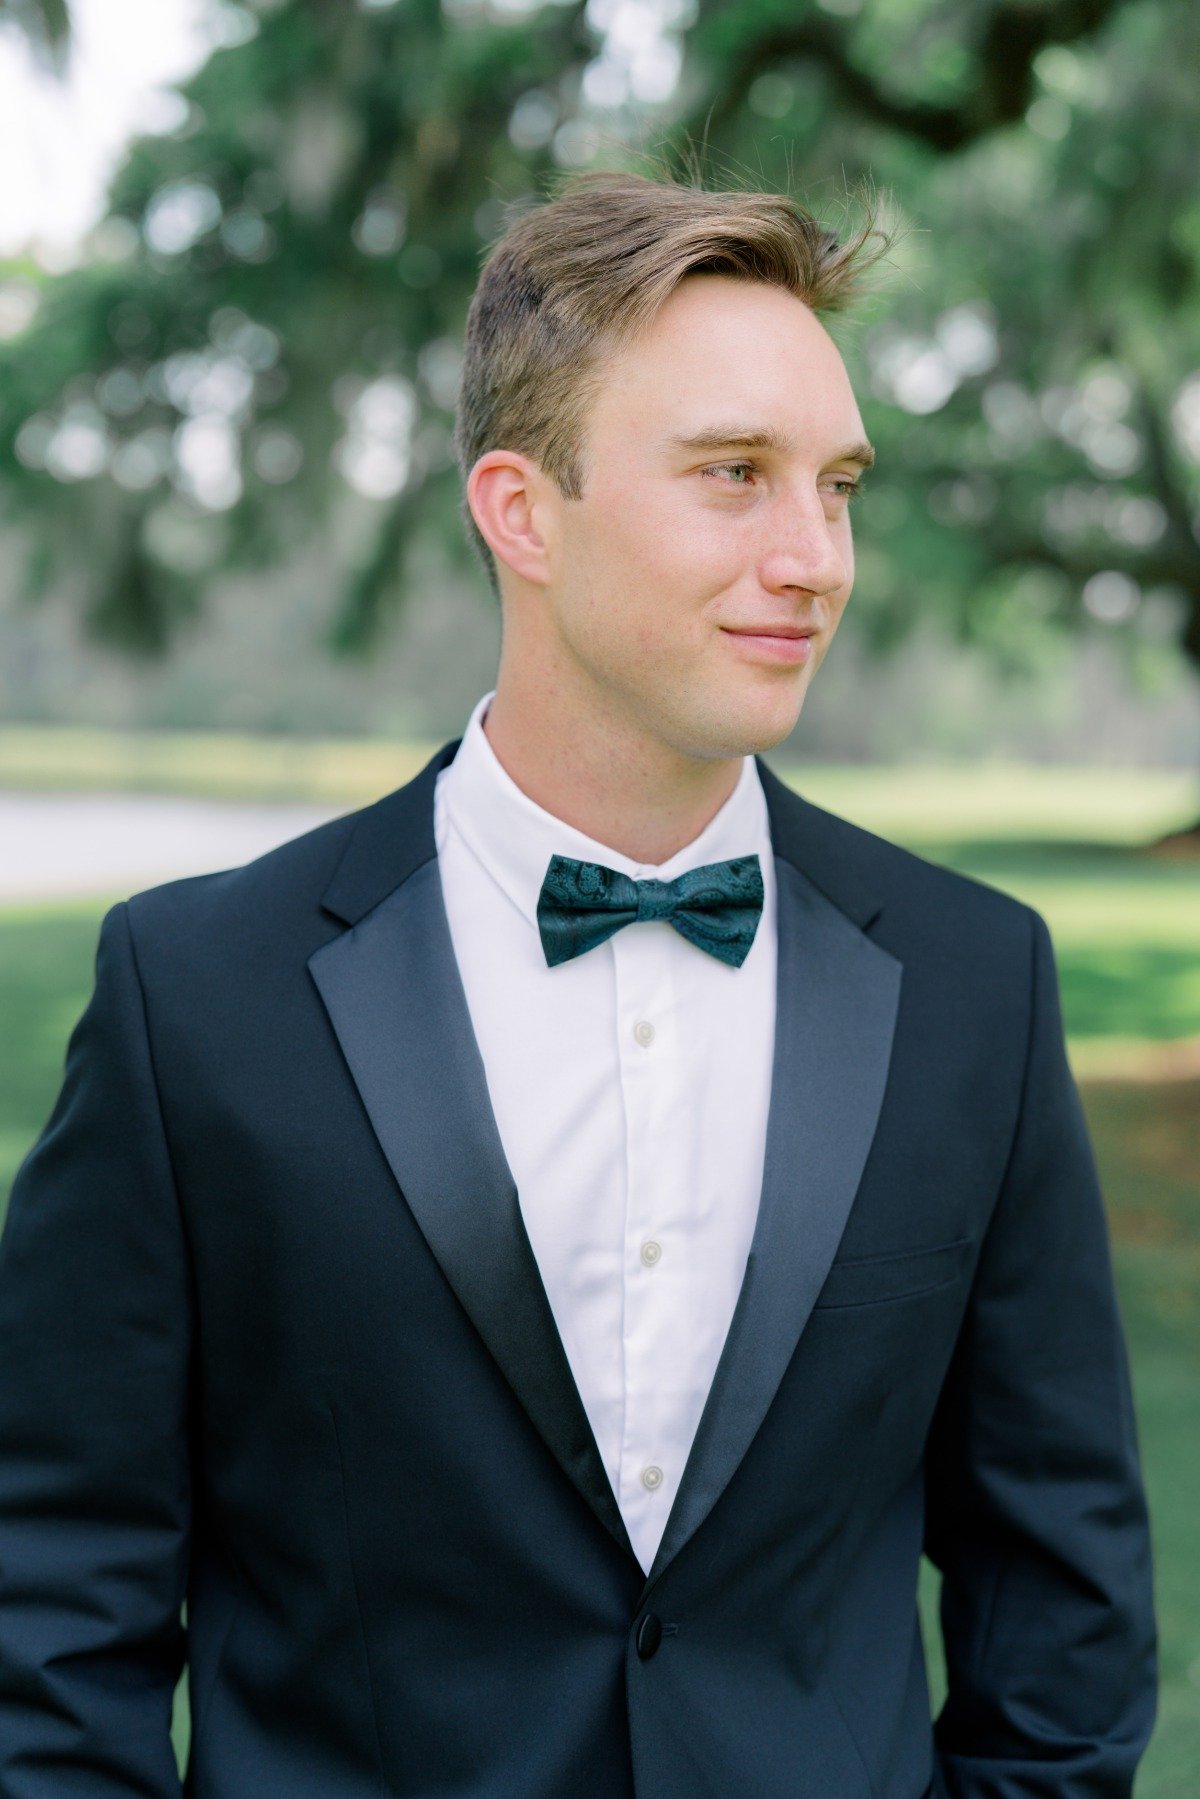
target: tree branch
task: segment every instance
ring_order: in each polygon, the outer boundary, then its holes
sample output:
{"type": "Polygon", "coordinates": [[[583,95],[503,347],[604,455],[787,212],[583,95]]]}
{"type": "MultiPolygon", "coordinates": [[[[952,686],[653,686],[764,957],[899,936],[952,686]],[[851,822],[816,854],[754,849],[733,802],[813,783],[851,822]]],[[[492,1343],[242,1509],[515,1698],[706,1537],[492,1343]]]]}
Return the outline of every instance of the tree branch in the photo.
{"type": "Polygon", "coordinates": [[[1023,117],[1034,89],[1033,62],[1047,44],[1073,42],[1100,28],[1118,9],[1122,0],[1006,0],[991,11],[976,51],[978,77],[974,92],[960,105],[939,105],[907,98],[888,89],[851,59],[845,30],[829,18],[805,16],[788,25],[775,25],[752,42],[722,70],[718,100],[698,108],[718,130],[741,106],[752,83],[762,71],[791,60],[808,61],[822,66],[837,96],[864,116],[944,153],[956,151],[995,129],[1023,117]]]}

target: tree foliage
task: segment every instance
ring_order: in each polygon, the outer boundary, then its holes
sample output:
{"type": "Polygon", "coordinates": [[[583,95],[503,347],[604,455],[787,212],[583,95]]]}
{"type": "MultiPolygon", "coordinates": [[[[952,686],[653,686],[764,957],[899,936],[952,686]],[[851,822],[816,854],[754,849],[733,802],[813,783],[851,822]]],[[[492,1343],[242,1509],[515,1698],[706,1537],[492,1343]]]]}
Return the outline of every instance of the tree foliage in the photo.
{"type": "Polygon", "coordinates": [[[17,26],[39,50],[59,53],[67,41],[70,25],[70,15],[67,0],[0,0],[0,26],[7,23],[17,26]]]}
{"type": "Polygon", "coordinates": [[[1017,665],[1050,621],[1154,615],[1200,664],[1200,563],[1196,495],[1200,450],[1200,210],[1194,144],[1200,13],[1159,0],[657,0],[658,46],[630,42],[628,7],[554,3],[503,14],[476,0],[407,0],[349,8],[332,0],[264,0],[224,11],[228,42],[184,89],[186,112],[175,131],[136,143],[118,175],[88,263],[62,276],[11,270],[41,294],[34,322],[0,348],[0,501],[30,541],[29,591],[73,579],[93,629],[134,649],[161,650],[225,567],[299,556],[316,535],[340,547],[344,579],[330,639],[338,648],[366,650],[424,548],[450,566],[466,564],[451,443],[458,340],[482,257],[514,209],[538,200],[559,168],[614,161],[646,144],[686,175],[702,142],[713,180],[787,188],[831,217],[860,175],[891,194],[909,225],[885,299],[838,331],[882,454],[860,516],[860,608],[882,645],[919,617],[943,616],[1017,665]],[[675,43],[683,55],[678,84],[660,81],[675,43]]]}

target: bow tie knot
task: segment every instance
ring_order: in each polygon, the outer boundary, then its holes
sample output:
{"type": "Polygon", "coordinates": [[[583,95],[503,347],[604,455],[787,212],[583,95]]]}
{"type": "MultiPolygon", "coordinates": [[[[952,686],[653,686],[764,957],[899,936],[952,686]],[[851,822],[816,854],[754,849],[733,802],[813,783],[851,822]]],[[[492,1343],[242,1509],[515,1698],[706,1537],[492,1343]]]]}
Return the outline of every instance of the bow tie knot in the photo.
{"type": "Polygon", "coordinates": [[[675,909],[677,901],[669,883],[654,879],[646,879],[634,882],[637,889],[637,917],[639,921],[670,918],[675,909]]]}
{"type": "Polygon", "coordinates": [[[602,943],[628,923],[664,919],[693,944],[732,966],[740,966],[751,948],[765,896],[757,853],[695,868],[668,882],[655,879],[638,880],[600,864],[554,854],[550,859],[537,904],[538,925],[547,964],[552,967],[602,943]]]}

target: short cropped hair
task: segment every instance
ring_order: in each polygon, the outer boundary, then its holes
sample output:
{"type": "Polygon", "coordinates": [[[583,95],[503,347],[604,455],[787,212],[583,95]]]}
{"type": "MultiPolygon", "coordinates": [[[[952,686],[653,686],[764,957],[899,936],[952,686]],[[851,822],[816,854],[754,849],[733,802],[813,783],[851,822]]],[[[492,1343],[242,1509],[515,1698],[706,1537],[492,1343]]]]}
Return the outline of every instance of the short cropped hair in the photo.
{"type": "Polygon", "coordinates": [[[631,344],[652,321],[677,284],[689,274],[720,273],[784,287],[817,311],[838,311],[861,292],[863,272],[885,253],[893,239],[879,227],[871,194],[862,195],[867,221],[846,243],[786,193],[706,189],[698,184],[622,171],[587,171],[566,176],[554,197],[523,211],[494,244],[485,260],[468,313],[454,436],[454,450],[464,485],[459,516],[480,557],[494,596],[501,594],[495,560],[469,509],[464,484],[477,459],[492,447],[516,450],[532,458],[566,498],[581,498],[586,474],[585,444],[588,416],[610,356],[631,344]]]}

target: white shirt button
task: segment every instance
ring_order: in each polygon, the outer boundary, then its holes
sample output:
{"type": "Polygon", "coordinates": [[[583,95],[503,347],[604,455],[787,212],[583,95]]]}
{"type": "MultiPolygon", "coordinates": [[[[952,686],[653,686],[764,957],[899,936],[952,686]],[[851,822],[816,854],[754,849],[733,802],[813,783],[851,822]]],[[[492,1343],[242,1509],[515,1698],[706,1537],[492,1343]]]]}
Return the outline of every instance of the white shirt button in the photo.
{"type": "Polygon", "coordinates": [[[641,1047],[647,1047],[653,1042],[655,1035],[655,1028],[651,1022],[644,1020],[640,1020],[634,1025],[633,1034],[636,1041],[641,1047]]]}
{"type": "Polygon", "coordinates": [[[648,1267],[652,1267],[660,1260],[662,1253],[661,1245],[653,1240],[648,1240],[641,1246],[641,1261],[648,1267]]]}
{"type": "Polygon", "coordinates": [[[641,1480],[643,1487],[649,1491],[655,1491],[661,1486],[664,1477],[662,1469],[655,1465],[650,1465],[643,1470],[641,1480]]]}

